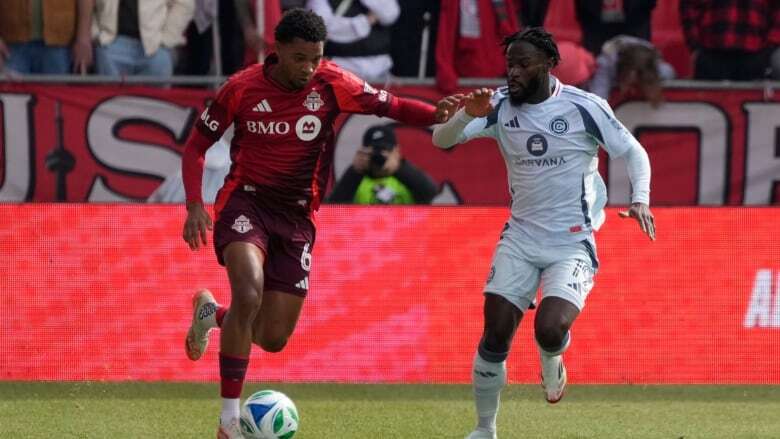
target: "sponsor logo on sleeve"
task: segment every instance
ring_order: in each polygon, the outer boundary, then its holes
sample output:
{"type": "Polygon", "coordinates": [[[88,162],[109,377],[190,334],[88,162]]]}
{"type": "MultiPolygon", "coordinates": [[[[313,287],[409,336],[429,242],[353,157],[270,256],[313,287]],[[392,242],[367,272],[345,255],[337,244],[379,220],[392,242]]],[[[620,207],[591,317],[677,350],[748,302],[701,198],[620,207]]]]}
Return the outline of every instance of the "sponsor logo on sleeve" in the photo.
{"type": "Polygon", "coordinates": [[[370,85],[368,82],[364,82],[363,91],[367,94],[376,95],[378,92],[378,90],[370,85]]]}
{"type": "Polygon", "coordinates": [[[211,117],[209,113],[209,108],[205,109],[200,117],[201,121],[202,121],[204,126],[208,128],[210,131],[215,132],[219,129],[219,122],[211,117]]]}

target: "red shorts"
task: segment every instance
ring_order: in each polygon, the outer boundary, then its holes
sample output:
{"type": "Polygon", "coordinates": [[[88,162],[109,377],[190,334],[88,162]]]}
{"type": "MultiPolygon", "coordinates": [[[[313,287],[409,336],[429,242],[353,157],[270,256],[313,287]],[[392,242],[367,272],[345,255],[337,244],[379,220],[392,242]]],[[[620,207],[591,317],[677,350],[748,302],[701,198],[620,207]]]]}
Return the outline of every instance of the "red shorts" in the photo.
{"type": "Polygon", "coordinates": [[[264,289],[280,291],[306,297],[309,285],[309,275],[312,259],[311,254],[315,239],[315,227],[310,218],[302,213],[292,213],[280,214],[278,209],[272,209],[261,205],[254,193],[246,191],[238,187],[229,194],[221,195],[229,197],[217,214],[213,238],[216,255],[220,264],[225,265],[223,253],[228,244],[238,241],[252,243],[261,249],[265,255],[264,270],[264,289]]]}

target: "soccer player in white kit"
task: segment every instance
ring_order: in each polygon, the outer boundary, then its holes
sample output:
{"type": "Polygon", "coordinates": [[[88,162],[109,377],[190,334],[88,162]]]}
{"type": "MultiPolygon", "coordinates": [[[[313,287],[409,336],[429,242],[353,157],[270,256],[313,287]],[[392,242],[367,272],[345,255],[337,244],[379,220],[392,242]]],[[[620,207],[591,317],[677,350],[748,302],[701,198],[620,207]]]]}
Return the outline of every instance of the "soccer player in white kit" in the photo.
{"type": "Polygon", "coordinates": [[[484,331],[474,358],[472,378],[479,425],[466,439],[496,438],[496,421],[500,392],[506,382],[506,360],[515,331],[523,315],[535,301],[538,287],[542,284],[542,298],[535,315],[534,329],[542,367],[541,376],[546,400],[551,403],[559,402],[567,380],[562,355],[571,343],[570,328],[583,307],[599,265],[593,233],[605,220],[606,188],[598,172],[598,147],[603,147],[611,158],[625,158],[633,190],[631,207],[619,216],[635,218],[650,239],[655,239],[655,225],[649,206],[650,163],[646,152],[630,132],[617,120],[608,104],[597,96],[561,83],[548,72],[561,60],[556,44],[549,33],[540,28],[530,28],[506,38],[504,42],[507,68],[507,86],[496,90],[478,89],[466,96],[458,95],[448,98],[452,111],[463,105],[448,122],[434,128],[433,141],[438,147],[448,148],[478,137],[491,137],[496,139],[506,163],[512,201],[510,217],[501,234],[484,291],[484,331]]]}

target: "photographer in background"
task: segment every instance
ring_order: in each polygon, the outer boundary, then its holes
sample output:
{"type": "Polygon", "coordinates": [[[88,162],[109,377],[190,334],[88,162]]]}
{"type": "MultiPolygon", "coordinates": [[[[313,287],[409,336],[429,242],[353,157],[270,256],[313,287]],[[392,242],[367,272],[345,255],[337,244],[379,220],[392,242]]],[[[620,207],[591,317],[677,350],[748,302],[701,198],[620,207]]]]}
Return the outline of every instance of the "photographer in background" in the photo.
{"type": "Polygon", "coordinates": [[[430,204],[438,191],[437,186],[429,176],[406,160],[402,158],[393,127],[386,125],[375,125],[366,131],[363,138],[362,147],[358,149],[351,165],[336,184],[328,200],[332,203],[378,204],[430,204]]]}

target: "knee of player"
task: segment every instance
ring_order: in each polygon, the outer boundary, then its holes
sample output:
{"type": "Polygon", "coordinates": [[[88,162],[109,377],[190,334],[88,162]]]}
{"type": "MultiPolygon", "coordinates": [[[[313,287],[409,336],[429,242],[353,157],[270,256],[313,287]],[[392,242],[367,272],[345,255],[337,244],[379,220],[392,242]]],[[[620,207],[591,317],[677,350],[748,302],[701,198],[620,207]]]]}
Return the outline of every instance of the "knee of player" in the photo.
{"type": "Polygon", "coordinates": [[[260,340],[260,347],[265,351],[270,353],[274,353],[282,351],[286,345],[288,341],[288,337],[273,337],[271,338],[264,338],[260,340]]]}
{"type": "Polygon", "coordinates": [[[231,312],[235,312],[242,315],[253,316],[259,311],[261,304],[261,294],[250,287],[245,289],[234,290],[232,297],[231,308],[231,312]]]}
{"type": "Polygon", "coordinates": [[[489,330],[484,333],[480,343],[480,347],[485,350],[490,352],[501,353],[508,352],[512,336],[512,331],[491,331],[489,330]]]}
{"type": "Polygon", "coordinates": [[[537,324],[535,330],[535,336],[539,345],[545,348],[557,348],[563,343],[567,331],[564,325],[554,323],[547,323],[537,324]]]}

